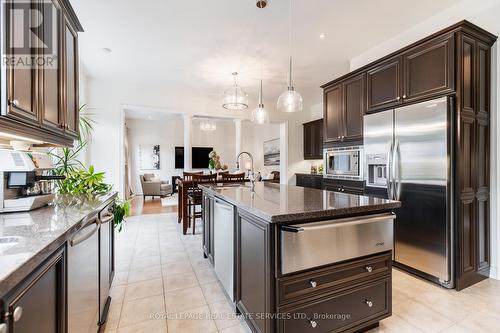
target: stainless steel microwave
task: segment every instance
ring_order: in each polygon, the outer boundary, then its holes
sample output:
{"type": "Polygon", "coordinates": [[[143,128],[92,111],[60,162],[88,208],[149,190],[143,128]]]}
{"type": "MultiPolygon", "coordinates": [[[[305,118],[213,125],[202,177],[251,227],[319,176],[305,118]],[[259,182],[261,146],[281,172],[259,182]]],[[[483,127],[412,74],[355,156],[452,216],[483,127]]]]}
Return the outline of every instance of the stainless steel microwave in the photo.
{"type": "Polygon", "coordinates": [[[363,172],[363,146],[352,146],[350,147],[334,148],[324,149],[324,176],[327,178],[345,179],[356,180],[363,180],[364,177],[363,172]]]}

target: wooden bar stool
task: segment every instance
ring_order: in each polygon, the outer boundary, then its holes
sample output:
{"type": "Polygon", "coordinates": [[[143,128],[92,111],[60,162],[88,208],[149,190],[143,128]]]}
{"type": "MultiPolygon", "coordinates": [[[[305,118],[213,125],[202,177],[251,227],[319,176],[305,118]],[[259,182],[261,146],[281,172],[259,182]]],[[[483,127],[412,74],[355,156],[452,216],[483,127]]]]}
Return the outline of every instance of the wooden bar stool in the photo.
{"type": "Polygon", "coordinates": [[[201,207],[203,201],[202,196],[202,192],[198,185],[201,184],[215,184],[217,180],[217,174],[208,174],[210,175],[196,174],[192,175],[192,180],[189,186],[188,199],[188,216],[191,226],[192,224],[193,236],[195,233],[195,228],[196,218],[202,218],[202,211],[196,211],[196,207],[199,206],[201,207]]]}
{"type": "Polygon", "coordinates": [[[245,174],[243,171],[242,173],[230,174],[222,174],[222,179],[223,183],[228,182],[244,182],[245,180],[245,174]]]}

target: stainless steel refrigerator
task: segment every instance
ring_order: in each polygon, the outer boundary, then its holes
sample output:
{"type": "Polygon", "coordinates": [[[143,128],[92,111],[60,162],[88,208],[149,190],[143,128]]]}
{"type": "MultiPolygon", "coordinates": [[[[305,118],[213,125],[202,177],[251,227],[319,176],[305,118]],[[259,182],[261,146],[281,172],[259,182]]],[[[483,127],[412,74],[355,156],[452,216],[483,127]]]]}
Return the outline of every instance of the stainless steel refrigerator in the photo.
{"type": "Polygon", "coordinates": [[[404,269],[449,288],[454,288],[453,262],[451,189],[452,181],[450,137],[451,111],[453,100],[450,96],[364,116],[364,140],[366,193],[401,201],[403,206],[396,211],[394,250],[394,262],[396,266],[404,269]]]}

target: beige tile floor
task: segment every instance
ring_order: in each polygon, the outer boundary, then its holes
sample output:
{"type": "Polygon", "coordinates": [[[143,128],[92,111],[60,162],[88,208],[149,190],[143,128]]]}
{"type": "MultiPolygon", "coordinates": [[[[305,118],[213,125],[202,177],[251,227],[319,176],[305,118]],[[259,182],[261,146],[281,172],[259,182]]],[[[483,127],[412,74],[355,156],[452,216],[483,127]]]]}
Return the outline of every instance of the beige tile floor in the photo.
{"type": "MultiPolygon", "coordinates": [[[[128,217],[121,233],[117,234],[116,251],[116,273],[111,293],[113,299],[105,332],[122,333],[155,333],[159,332],[178,333],[246,333],[250,331],[246,324],[231,315],[233,311],[201,250],[201,229],[195,234],[182,235],[175,213],[128,217]]],[[[489,279],[461,292],[449,291],[394,269],[393,276],[393,316],[381,322],[380,327],[370,332],[447,332],[467,333],[474,332],[500,332],[500,281],[489,279]]]]}

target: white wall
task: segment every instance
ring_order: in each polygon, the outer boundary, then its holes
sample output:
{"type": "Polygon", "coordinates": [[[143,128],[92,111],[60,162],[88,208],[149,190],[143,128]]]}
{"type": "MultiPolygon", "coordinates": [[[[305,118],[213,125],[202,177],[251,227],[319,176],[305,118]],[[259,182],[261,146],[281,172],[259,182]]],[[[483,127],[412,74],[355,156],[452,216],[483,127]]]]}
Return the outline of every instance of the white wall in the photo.
{"type": "Polygon", "coordinates": [[[280,166],[264,166],[263,145],[265,141],[276,139],[280,139],[280,123],[273,123],[262,125],[254,124],[250,122],[242,122],[242,150],[250,152],[254,158],[254,170],[260,172],[263,177],[273,171],[280,171],[280,166]]]}
{"type": "MultiPolygon", "coordinates": [[[[500,0],[485,0],[481,1],[471,0],[464,0],[444,11],[437,14],[407,30],[352,59],[350,63],[351,70],[361,67],[381,57],[397,50],[416,41],[462,20],[466,19],[492,33],[500,36],[500,0]]],[[[500,60],[497,40],[492,53],[492,97],[491,106],[491,168],[491,190],[490,195],[491,201],[490,210],[491,224],[491,276],[500,280],[500,227],[498,219],[498,208],[500,204],[500,198],[498,194],[500,169],[498,162],[500,147],[497,143],[499,135],[500,121],[498,112],[500,104],[500,94],[498,94],[498,80],[500,76],[499,66],[500,60]]]]}
{"type": "MultiPolygon", "coordinates": [[[[160,119],[151,120],[145,119],[126,119],[126,126],[128,130],[128,138],[130,150],[131,176],[131,185],[133,193],[138,195],[142,194],[139,176],[144,173],[154,173],[159,179],[171,181],[172,176],[182,176],[183,169],[175,169],[175,146],[184,146],[183,139],[183,117],[179,115],[173,115],[160,119]],[[141,170],[139,160],[139,144],[160,144],[160,170],[141,170]]],[[[199,126],[200,120],[193,118],[192,127],[192,147],[213,147],[221,157],[221,162],[233,169],[235,157],[234,123],[231,121],[217,121],[217,130],[212,132],[199,131],[199,126]]]]}

